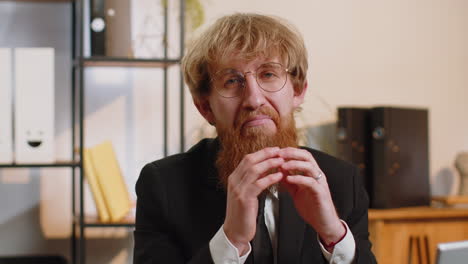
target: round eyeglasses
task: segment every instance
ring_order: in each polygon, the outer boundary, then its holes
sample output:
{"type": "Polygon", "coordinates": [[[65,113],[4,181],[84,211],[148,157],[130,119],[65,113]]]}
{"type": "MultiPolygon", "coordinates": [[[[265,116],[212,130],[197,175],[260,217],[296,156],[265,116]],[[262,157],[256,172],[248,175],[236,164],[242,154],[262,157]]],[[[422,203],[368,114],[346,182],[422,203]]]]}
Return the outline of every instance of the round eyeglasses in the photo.
{"type": "Polygon", "coordinates": [[[230,98],[239,96],[243,93],[246,83],[246,75],[250,73],[254,75],[257,83],[261,89],[267,92],[276,92],[281,90],[285,85],[287,81],[288,69],[283,67],[280,63],[271,62],[260,65],[254,72],[249,71],[245,72],[240,72],[234,69],[224,69],[217,72],[211,80],[214,88],[222,97],[230,98]]]}

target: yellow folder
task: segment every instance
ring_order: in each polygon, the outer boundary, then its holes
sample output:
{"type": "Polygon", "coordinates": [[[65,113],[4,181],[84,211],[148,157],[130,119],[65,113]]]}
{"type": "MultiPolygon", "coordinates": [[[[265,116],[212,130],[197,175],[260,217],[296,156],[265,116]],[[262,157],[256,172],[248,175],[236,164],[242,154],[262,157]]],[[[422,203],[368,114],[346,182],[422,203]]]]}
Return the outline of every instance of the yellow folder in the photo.
{"type": "Polygon", "coordinates": [[[95,169],[92,162],[91,163],[90,150],[88,149],[84,149],[84,161],[83,159],[84,164],[85,176],[91,189],[91,190],[98,214],[99,220],[102,222],[108,222],[110,219],[109,213],[105,203],[103,193],[99,184],[97,176],[95,172],[95,169]]]}
{"type": "Polygon", "coordinates": [[[86,150],[88,150],[87,155],[94,171],[100,191],[101,191],[105,206],[109,215],[111,222],[117,222],[126,216],[131,209],[131,204],[132,204],[128,190],[120,169],[111,141],[107,141],[86,150]]]}

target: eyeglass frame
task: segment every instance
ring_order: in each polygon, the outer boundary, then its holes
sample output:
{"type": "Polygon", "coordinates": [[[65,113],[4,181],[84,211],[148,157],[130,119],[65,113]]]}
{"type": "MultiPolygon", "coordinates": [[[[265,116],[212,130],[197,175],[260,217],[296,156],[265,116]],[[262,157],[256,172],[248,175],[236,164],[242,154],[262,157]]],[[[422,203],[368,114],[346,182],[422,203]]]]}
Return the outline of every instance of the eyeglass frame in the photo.
{"type": "MultiPolygon", "coordinates": [[[[244,88],[245,90],[246,84],[246,74],[250,74],[254,75],[256,82],[260,88],[261,89],[266,92],[273,93],[281,91],[285,86],[287,82],[288,78],[288,75],[291,74],[290,70],[282,65],[281,63],[275,62],[267,62],[258,66],[255,71],[248,71],[242,72],[232,68],[228,68],[217,71],[213,76],[217,76],[220,72],[227,70],[232,70],[236,73],[239,73],[242,78],[242,92],[244,88]],[[257,71],[263,66],[268,64],[275,64],[280,65],[282,70],[286,71],[286,78],[282,87],[275,91],[269,91],[264,89],[260,84],[257,78],[257,71]]],[[[240,92],[239,94],[232,96],[228,96],[222,95],[216,87],[214,88],[216,91],[221,97],[228,98],[232,98],[239,97],[242,93],[240,92]]],[[[210,77],[210,81],[214,86],[215,77],[211,78],[210,77]]]]}

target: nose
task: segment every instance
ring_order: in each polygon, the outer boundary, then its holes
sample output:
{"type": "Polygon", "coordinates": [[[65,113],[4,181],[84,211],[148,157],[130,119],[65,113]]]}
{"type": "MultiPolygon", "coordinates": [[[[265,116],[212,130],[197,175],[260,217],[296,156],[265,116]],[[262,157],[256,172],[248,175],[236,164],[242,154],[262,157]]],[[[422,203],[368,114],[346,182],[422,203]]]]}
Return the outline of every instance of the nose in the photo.
{"type": "Polygon", "coordinates": [[[246,74],[245,77],[245,85],[243,95],[243,106],[244,108],[248,108],[250,110],[254,110],[264,105],[266,101],[266,99],[263,93],[263,90],[259,87],[254,75],[254,74],[250,73],[252,74],[246,74]]]}

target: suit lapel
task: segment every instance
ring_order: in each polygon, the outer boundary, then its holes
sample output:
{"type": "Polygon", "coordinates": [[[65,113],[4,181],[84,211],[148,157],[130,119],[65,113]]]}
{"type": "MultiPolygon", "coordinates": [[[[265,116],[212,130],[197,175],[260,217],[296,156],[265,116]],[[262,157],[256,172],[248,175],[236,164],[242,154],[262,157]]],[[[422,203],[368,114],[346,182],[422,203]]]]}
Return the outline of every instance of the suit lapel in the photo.
{"type": "Polygon", "coordinates": [[[300,255],[302,250],[305,230],[305,223],[296,211],[292,198],[287,192],[279,192],[279,211],[278,242],[278,252],[277,257],[278,259],[277,264],[284,264],[299,263],[300,255]]]}
{"type": "Polygon", "coordinates": [[[200,167],[200,172],[201,180],[205,185],[209,189],[220,189],[218,188],[224,189],[219,184],[218,172],[215,164],[217,155],[220,149],[220,145],[219,141],[216,137],[215,139],[206,139],[206,144],[201,154],[198,158],[198,163],[196,166],[200,167]]]}
{"type": "Polygon", "coordinates": [[[209,139],[205,148],[199,158],[201,158],[197,165],[201,169],[199,174],[202,178],[202,182],[204,185],[204,191],[201,195],[203,199],[203,204],[211,206],[205,206],[206,214],[205,219],[211,219],[206,222],[213,220],[216,231],[217,231],[224,221],[226,208],[226,191],[219,183],[217,170],[215,165],[216,157],[219,151],[219,142],[217,138],[215,139],[209,139]],[[207,217],[208,215],[212,216],[207,217]]]}

